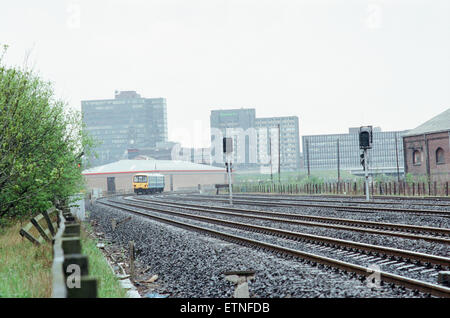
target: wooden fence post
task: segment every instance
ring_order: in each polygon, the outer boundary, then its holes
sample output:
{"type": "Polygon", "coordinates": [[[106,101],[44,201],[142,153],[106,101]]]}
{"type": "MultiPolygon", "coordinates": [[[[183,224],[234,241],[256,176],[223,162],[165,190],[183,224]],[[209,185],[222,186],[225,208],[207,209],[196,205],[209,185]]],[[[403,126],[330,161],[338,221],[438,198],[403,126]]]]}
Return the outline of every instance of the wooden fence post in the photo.
{"type": "Polygon", "coordinates": [[[75,222],[73,218],[67,213],[63,213],[59,211],[58,220],[59,227],[53,241],[53,263],[52,267],[53,277],[52,297],[57,298],[93,298],[97,297],[97,279],[87,277],[88,273],[88,257],[81,255],[80,224],[75,222]],[[72,287],[70,283],[75,284],[72,287]]]}

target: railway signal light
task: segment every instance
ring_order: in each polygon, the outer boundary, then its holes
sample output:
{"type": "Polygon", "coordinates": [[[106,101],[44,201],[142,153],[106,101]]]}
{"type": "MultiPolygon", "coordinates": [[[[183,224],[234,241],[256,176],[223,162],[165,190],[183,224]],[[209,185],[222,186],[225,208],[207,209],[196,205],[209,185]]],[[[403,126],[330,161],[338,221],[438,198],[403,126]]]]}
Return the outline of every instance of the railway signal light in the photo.
{"type": "Polygon", "coordinates": [[[359,141],[360,149],[370,149],[372,148],[373,138],[372,126],[361,126],[359,132],[359,141]]]}
{"type": "Polygon", "coordinates": [[[227,153],[226,154],[233,152],[233,147],[232,138],[228,137],[224,137],[223,140],[223,153],[227,153]]]}
{"type": "Polygon", "coordinates": [[[363,167],[364,167],[365,163],[365,157],[363,152],[360,156],[360,162],[363,167]]]}
{"type": "Polygon", "coordinates": [[[82,156],[84,155],[84,151],[81,152],[81,153],[77,155],[76,159],[75,159],[77,163],[77,167],[80,168],[81,168],[82,160],[82,156]]]}

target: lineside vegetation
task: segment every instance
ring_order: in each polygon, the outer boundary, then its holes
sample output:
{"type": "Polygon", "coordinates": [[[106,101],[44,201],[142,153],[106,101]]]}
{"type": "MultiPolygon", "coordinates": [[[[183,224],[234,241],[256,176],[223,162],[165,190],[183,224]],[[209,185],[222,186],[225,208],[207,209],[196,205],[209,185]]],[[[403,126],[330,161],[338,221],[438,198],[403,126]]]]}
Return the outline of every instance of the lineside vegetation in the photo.
{"type": "Polygon", "coordinates": [[[19,235],[19,231],[21,226],[18,221],[15,224],[4,229],[0,234],[0,298],[45,298],[51,296],[52,286],[52,274],[51,270],[52,260],[52,244],[43,244],[37,247],[30,242],[19,235]]]}
{"type": "Polygon", "coordinates": [[[51,83],[43,80],[33,71],[25,67],[6,67],[3,62],[7,47],[3,45],[3,49],[0,53],[0,228],[9,220],[21,217],[30,217],[52,206],[56,200],[65,200],[70,196],[81,191],[83,187],[82,167],[81,158],[83,154],[88,157],[93,142],[82,129],[82,122],[80,112],[68,109],[66,102],[56,97],[51,83]]]}

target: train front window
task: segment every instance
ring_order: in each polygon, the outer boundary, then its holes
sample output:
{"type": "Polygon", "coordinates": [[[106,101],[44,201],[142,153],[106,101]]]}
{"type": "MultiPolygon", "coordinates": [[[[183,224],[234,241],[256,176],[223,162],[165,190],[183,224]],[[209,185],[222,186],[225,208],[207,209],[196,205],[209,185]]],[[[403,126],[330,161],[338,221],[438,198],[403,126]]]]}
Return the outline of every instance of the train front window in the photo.
{"type": "Polygon", "coordinates": [[[139,183],[143,183],[147,182],[147,176],[134,176],[134,182],[139,183]]]}

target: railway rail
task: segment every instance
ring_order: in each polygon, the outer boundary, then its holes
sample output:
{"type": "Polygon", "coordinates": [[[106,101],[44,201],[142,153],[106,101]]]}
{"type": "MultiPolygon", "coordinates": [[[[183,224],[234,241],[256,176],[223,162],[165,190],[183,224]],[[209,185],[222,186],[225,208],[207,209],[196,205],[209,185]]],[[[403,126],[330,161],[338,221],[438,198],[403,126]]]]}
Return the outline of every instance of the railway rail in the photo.
{"type": "Polygon", "coordinates": [[[267,211],[233,208],[229,207],[210,206],[195,204],[184,203],[162,202],[158,200],[154,200],[141,198],[135,198],[134,200],[146,202],[163,206],[182,208],[195,211],[206,212],[239,217],[246,217],[275,222],[287,223],[301,225],[322,227],[335,229],[356,231],[360,232],[383,235],[396,236],[411,239],[421,239],[438,243],[450,244],[450,229],[445,228],[399,224],[359,220],[317,216],[308,215],[267,211]],[[417,234],[413,233],[426,233],[429,235],[417,234]]]}
{"type": "MultiPolygon", "coordinates": [[[[257,226],[236,222],[183,213],[160,208],[138,205],[134,203],[114,202],[99,202],[105,205],[148,217],[161,221],[186,228],[202,231],[210,234],[246,245],[250,245],[269,250],[274,252],[297,257],[333,267],[342,269],[366,276],[370,275],[373,271],[363,266],[328,257],[251,239],[245,237],[211,229],[143,212],[135,210],[137,208],[167,214],[178,217],[189,218],[236,228],[244,229],[277,236],[281,236],[288,239],[303,240],[322,244],[324,248],[334,248],[339,246],[342,253],[342,248],[347,248],[351,254],[356,251],[364,257],[371,253],[376,255],[369,257],[381,258],[377,256],[381,254],[404,259],[412,259],[423,264],[434,264],[448,269],[450,260],[448,258],[431,255],[376,246],[370,246],[366,244],[351,242],[324,237],[313,236],[300,233],[271,228],[257,226]]],[[[441,297],[450,297],[450,289],[446,287],[419,280],[401,276],[393,273],[379,271],[380,276],[383,281],[392,283],[441,297]]],[[[381,257],[382,263],[386,264],[386,260],[381,257]]],[[[416,266],[409,263],[406,267],[416,266]]],[[[430,268],[423,271],[430,271],[430,268]]]]}
{"type": "MultiPolygon", "coordinates": [[[[233,195],[238,195],[273,196],[290,198],[301,197],[315,197],[319,198],[340,199],[360,199],[365,200],[365,195],[351,195],[329,194],[317,193],[289,194],[284,194],[272,192],[271,194],[267,195],[267,193],[256,192],[238,192],[233,195]]],[[[371,201],[383,200],[402,201],[419,201],[419,203],[428,200],[444,202],[447,202],[447,204],[450,204],[450,196],[416,196],[384,195],[380,195],[371,195],[371,201]]]]}
{"type": "MultiPolygon", "coordinates": [[[[267,206],[271,207],[275,206],[288,207],[302,207],[325,208],[333,209],[337,211],[352,212],[356,212],[373,213],[378,212],[401,213],[407,213],[419,215],[426,215],[450,217],[450,211],[427,209],[412,209],[406,208],[384,207],[358,206],[327,204],[316,204],[293,202],[282,202],[270,201],[272,202],[240,199],[233,198],[233,203],[238,204],[260,206],[267,206]]],[[[187,199],[195,201],[202,201],[206,198],[211,201],[224,202],[228,202],[228,199],[224,198],[217,198],[213,196],[205,196],[195,195],[191,196],[186,196],[178,199],[185,200],[187,199]]]]}
{"type": "MultiPolygon", "coordinates": [[[[333,197],[318,195],[302,196],[304,195],[274,195],[252,194],[239,194],[233,194],[233,198],[250,199],[257,199],[267,201],[267,200],[274,201],[297,202],[335,202],[348,204],[379,205],[404,205],[406,199],[400,200],[388,197],[383,197],[383,200],[391,200],[389,201],[379,201],[380,198],[374,199],[373,197],[370,201],[362,200],[354,200],[356,199],[349,200],[349,197],[333,197]]],[[[414,198],[416,199],[410,199],[411,203],[409,204],[419,207],[441,207],[450,209],[450,198],[446,199],[448,200],[440,199],[426,198],[420,199],[414,198]],[[425,201],[434,201],[432,202],[423,202],[425,201]]],[[[215,195],[214,197],[226,198],[228,195],[215,195]]],[[[207,197],[203,195],[198,195],[196,196],[207,197]]],[[[354,197],[358,199],[360,197],[354,197]]]]}
{"type": "Polygon", "coordinates": [[[364,251],[368,253],[381,253],[388,256],[402,258],[416,261],[426,265],[431,264],[441,266],[446,268],[450,267],[450,258],[403,250],[361,243],[322,236],[290,231],[269,227],[248,224],[248,223],[237,222],[214,218],[172,211],[152,206],[145,206],[132,203],[114,202],[130,206],[179,216],[232,227],[241,228],[253,231],[255,231],[297,240],[302,239],[307,241],[316,242],[333,246],[340,246],[346,248],[364,251]]]}

